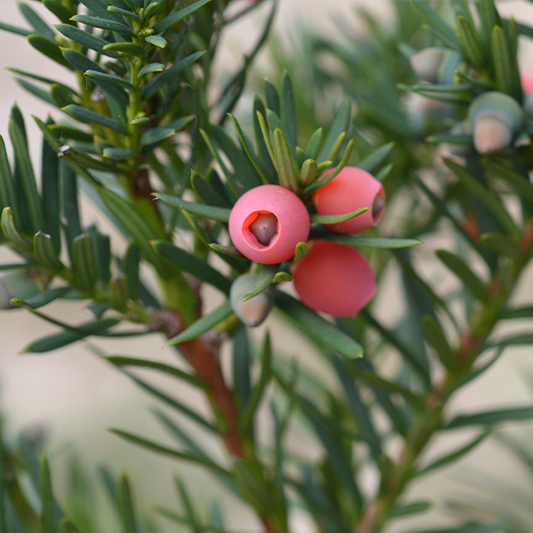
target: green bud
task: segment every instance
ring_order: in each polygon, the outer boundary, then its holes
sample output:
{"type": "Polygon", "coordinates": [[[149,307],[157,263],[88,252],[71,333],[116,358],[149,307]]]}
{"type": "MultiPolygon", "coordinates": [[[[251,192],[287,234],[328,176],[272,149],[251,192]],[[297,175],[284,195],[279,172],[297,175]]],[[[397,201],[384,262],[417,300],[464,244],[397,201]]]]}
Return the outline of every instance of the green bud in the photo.
{"type": "Polygon", "coordinates": [[[308,159],[304,161],[301,169],[300,174],[298,179],[301,186],[303,188],[315,182],[318,176],[318,167],[316,162],[312,159],[308,159]]]}

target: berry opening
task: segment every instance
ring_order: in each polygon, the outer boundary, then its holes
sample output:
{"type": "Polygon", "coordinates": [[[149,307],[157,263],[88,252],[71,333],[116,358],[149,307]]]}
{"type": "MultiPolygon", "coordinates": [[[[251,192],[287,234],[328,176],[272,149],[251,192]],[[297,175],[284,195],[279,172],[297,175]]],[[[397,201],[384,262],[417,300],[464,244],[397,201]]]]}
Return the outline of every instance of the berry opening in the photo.
{"type": "Polygon", "coordinates": [[[262,248],[267,248],[274,243],[278,235],[278,218],[272,212],[266,212],[260,211],[251,214],[245,221],[243,226],[244,230],[244,235],[249,244],[255,247],[262,248]]]}
{"type": "Polygon", "coordinates": [[[385,195],[383,187],[381,187],[378,193],[375,197],[372,206],[372,217],[375,224],[379,221],[384,210],[385,206],[385,195]]]}

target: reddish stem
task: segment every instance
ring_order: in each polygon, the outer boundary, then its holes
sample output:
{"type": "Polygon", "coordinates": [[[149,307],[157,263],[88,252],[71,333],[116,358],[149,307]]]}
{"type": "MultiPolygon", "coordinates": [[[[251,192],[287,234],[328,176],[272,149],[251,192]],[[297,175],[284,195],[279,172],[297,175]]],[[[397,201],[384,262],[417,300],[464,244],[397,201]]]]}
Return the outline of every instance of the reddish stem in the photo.
{"type": "MultiPolygon", "coordinates": [[[[232,392],[227,387],[219,362],[219,341],[217,335],[207,333],[193,340],[177,345],[193,369],[195,374],[209,386],[209,398],[212,409],[221,412],[227,422],[226,427],[218,429],[228,451],[233,459],[244,459],[242,442],[239,434],[237,409],[232,392]]],[[[152,329],[163,331],[168,338],[173,338],[183,331],[183,322],[180,312],[172,310],[166,310],[156,314],[152,329]]]]}
{"type": "Polygon", "coordinates": [[[141,197],[145,198],[151,202],[155,201],[153,195],[152,197],[153,189],[150,182],[148,170],[145,168],[140,168],[134,172],[131,176],[131,183],[130,190],[132,194],[136,197],[141,197]]]}

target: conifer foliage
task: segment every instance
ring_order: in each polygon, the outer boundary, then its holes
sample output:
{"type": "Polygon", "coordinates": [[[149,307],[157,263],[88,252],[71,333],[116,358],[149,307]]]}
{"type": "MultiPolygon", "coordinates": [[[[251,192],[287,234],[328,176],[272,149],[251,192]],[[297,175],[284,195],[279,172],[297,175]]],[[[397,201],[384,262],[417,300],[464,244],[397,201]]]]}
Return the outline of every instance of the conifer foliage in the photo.
{"type": "MultiPolygon", "coordinates": [[[[431,511],[435,501],[409,501],[405,492],[414,480],[461,459],[503,423],[533,419],[533,407],[526,405],[450,415],[449,398],[496,363],[508,346],[533,344],[530,328],[506,337],[494,332],[501,320],[532,319],[533,306],[512,307],[511,298],[533,256],[533,186],[528,176],[532,169],[533,95],[518,62],[519,40],[533,37],[533,28],[501,17],[493,0],[410,1],[394,3],[395,26],[385,29],[378,19],[363,13],[371,31],[355,38],[343,22],[336,40],[306,34],[302,48],[308,68],[305,73],[271,36],[279,0],[41,0],[50,16],[21,1],[24,29],[0,20],[0,27],[75,75],[73,86],[14,67],[10,69],[20,86],[51,106],[50,117],[34,118],[42,134],[41,176],[35,174],[26,131],[27,114],[14,105],[9,118],[9,140],[0,139],[0,244],[16,254],[18,262],[0,265],[0,314],[21,308],[55,325],[57,332],[26,344],[24,353],[42,354],[95,338],[124,338],[151,334],[154,346],[166,345],[187,363],[187,371],[170,359],[96,353],[177,415],[156,409],[154,416],[176,442],[171,446],[118,428],[111,431],[130,445],[207,469],[222,489],[242,500],[257,516],[257,532],[278,533],[300,532],[291,517],[302,509],[320,533],[379,533],[401,518],[431,511]],[[254,46],[224,85],[212,70],[219,43],[228,26],[261,12],[265,19],[254,46]],[[284,354],[274,341],[280,318],[313,343],[336,381],[316,375],[284,354]],[[143,379],[134,370],[148,369],[203,392],[211,415],[207,416],[143,379]],[[451,291],[421,272],[417,255],[428,239],[446,227],[448,248],[435,251],[442,272],[457,281],[451,291]],[[385,273],[399,269],[405,304],[395,325],[383,323],[374,294],[383,297],[385,273]],[[280,68],[272,82],[266,79],[241,117],[232,111],[252,91],[254,60],[261,49],[270,49],[280,68]],[[472,441],[429,463],[422,456],[434,438],[459,428],[476,429],[472,441]],[[75,300],[89,312],[88,321],[74,324],[57,321],[45,307],[59,299],[75,300]],[[84,194],[118,230],[111,239],[99,223],[85,226],[78,207],[84,194]],[[287,446],[287,436],[297,428],[320,453],[312,460],[287,446]],[[215,458],[186,429],[192,423],[225,452],[215,458]],[[204,284],[216,289],[223,302],[214,308],[202,302],[204,284]],[[232,375],[222,371],[221,349],[230,346],[232,375]],[[371,468],[380,481],[371,492],[363,479],[371,468]],[[395,361],[396,374],[382,368],[386,359],[395,361]],[[269,435],[256,431],[266,416],[269,435]],[[146,266],[159,285],[146,283],[146,266]]],[[[60,507],[54,497],[47,457],[39,458],[33,440],[22,437],[16,445],[0,444],[0,533],[92,533],[95,529],[89,495],[82,513],[60,507]]],[[[177,510],[158,507],[156,514],[191,532],[230,533],[218,502],[192,501],[185,482],[176,478],[177,510]]],[[[152,520],[144,521],[137,510],[130,481],[102,468],[99,473],[125,533],[158,532],[152,520]]],[[[529,531],[506,514],[456,518],[455,526],[431,531],[466,533],[529,531]]]]}

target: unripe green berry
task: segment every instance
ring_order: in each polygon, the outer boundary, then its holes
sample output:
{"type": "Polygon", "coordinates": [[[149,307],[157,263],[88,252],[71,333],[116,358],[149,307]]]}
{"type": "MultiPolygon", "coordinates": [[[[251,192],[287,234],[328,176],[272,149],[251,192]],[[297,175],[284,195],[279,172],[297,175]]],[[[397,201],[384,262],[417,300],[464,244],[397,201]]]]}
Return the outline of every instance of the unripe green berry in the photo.
{"type": "Polygon", "coordinates": [[[468,111],[468,118],[474,137],[474,145],[478,153],[484,154],[497,153],[510,146],[514,137],[522,126],[524,114],[518,102],[509,95],[495,91],[491,91],[478,96],[471,104],[468,111]]]}
{"type": "Polygon", "coordinates": [[[440,66],[446,53],[446,49],[441,47],[429,47],[419,51],[411,57],[410,64],[413,71],[419,79],[432,83],[438,83],[438,75],[440,66]]]}
{"type": "Polygon", "coordinates": [[[245,274],[238,277],[233,283],[230,290],[230,301],[233,310],[238,317],[246,326],[255,327],[261,324],[266,318],[272,309],[274,301],[273,295],[271,289],[269,288],[250,299],[246,301],[242,301],[243,296],[251,290],[258,278],[257,274],[245,274]]]}

